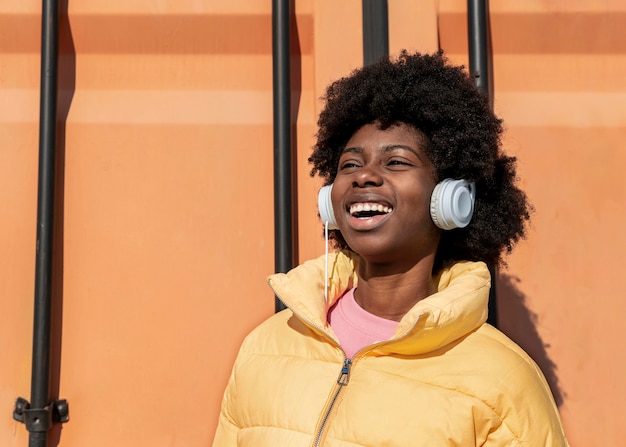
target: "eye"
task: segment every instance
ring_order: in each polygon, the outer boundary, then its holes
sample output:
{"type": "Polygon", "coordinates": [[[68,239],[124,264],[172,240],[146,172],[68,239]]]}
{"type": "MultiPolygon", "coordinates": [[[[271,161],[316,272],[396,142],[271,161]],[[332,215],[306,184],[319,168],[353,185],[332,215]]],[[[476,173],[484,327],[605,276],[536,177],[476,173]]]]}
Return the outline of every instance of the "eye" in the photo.
{"type": "Polygon", "coordinates": [[[414,164],[408,160],[403,158],[392,158],[387,162],[387,166],[392,167],[404,167],[413,166],[414,164]]]}
{"type": "Polygon", "coordinates": [[[343,160],[340,160],[339,167],[340,170],[343,170],[357,168],[360,166],[359,161],[358,161],[354,159],[347,159],[343,160]]]}

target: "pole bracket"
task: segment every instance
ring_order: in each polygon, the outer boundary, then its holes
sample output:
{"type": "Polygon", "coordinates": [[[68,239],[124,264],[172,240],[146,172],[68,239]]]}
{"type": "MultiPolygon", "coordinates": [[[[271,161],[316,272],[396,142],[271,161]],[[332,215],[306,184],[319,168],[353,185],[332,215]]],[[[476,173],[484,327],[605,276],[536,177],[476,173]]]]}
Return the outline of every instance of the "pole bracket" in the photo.
{"type": "Polygon", "coordinates": [[[22,397],[18,397],[16,401],[13,413],[13,419],[17,421],[25,424],[28,432],[47,432],[54,423],[64,423],[69,421],[69,407],[68,402],[64,399],[56,400],[52,401],[49,405],[43,408],[36,409],[30,408],[30,403],[22,397]]]}

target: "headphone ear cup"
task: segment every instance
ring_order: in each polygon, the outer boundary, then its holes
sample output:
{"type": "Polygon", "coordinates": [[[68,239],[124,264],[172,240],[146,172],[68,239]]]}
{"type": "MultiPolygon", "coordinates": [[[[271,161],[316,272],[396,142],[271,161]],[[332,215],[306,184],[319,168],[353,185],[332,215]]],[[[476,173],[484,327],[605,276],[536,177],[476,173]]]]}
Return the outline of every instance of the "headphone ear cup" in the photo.
{"type": "Polygon", "coordinates": [[[431,196],[430,211],[431,217],[436,226],[444,230],[449,230],[457,228],[463,228],[468,225],[471,220],[473,214],[475,197],[475,183],[464,180],[446,179],[436,185],[431,196]]]}
{"type": "Polygon", "coordinates": [[[318,195],[318,208],[321,220],[328,225],[328,230],[338,229],[336,219],[334,213],[331,197],[332,188],[333,184],[331,184],[321,188],[318,195]]]}

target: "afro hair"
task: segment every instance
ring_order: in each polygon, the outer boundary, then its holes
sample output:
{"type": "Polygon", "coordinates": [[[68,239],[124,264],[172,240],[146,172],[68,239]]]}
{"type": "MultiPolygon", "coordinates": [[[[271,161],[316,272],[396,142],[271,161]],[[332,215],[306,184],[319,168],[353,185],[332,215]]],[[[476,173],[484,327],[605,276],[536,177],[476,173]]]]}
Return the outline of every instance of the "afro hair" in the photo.
{"type": "MultiPolygon", "coordinates": [[[[443,232],[436,256],[433,271],[438,270],[460,260],[483,261],[492,266],[503,263],[502,255],[510,252],[517,241],[524,236],[531,209],[525,194],[515,185],[516,179],[515,158],[505,155],[501,148],[502,121],[491,110],[488,97],[478,88],[462,66],[451,65],[442,51],[432,54],[409,53],[403,50],[396,59],[389,58],[361,68],[329,85],[324,98],[325,106],[319,116],[317,140],[309,161],[313,166],[311,174],[323,177],[326,184],[332,183],[337,173],[339,158],[351,136],[364,125],[376,122],[382,130],[399,123],[411,125],[425,137],[425,151],[436,169],[437,182],[447,178],[464,179],[477,183],[474,214],[468,227],[443,232]]],[[[341,249],[349,249],[339,230],[333,230],[331,234],[335,247],[341,249]]]]}

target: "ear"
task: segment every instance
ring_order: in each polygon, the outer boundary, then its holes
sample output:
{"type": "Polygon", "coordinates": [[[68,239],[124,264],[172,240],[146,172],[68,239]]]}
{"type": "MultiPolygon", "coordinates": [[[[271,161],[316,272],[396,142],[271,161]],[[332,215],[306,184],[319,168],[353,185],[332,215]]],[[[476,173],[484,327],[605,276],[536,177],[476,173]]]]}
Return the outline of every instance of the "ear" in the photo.
{"type": "Polygon", "coordinates": [[[436,226],[444,230],[449,230],[457,228],[462,228],[468,225],[473,215],[475,196],[475,183],[464,180],[445,179],[435,186],[431,198],[430,211],[432,219],[436,226]]]}
{"type": "Polygon", "coordinates": [[[329,230],[338,228],[333,208],[331,197],[332,188],[333,184],[331,184],[321,188],[318,195],[318,206],[319,212],[322,222],[327,223],[329,230]]]}

